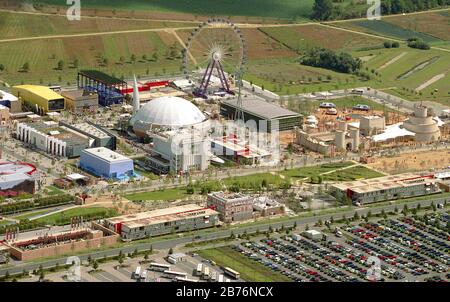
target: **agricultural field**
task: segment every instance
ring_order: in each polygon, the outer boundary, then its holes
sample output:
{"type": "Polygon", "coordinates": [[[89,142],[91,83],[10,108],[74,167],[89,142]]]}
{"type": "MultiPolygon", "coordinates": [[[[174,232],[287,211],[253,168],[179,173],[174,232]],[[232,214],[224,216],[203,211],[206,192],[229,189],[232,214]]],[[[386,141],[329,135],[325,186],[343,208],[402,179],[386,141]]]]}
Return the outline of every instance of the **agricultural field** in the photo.
{"type": "MultiPolygon", "coordinates": [[[[129,1],[113,0],[108,1],[102,0],[90,0],[85,3],[86,9],[135,11],[146,12],[159,12],[164,13],[167,17],[170,14],[181,14],[195,16],[210,16],[219,14],[225,16],[244,16],[253,17],[280,18],[293,20],[300,19],[308,19],[312,11],[313,0],[305,0],[301,1],[295,0],[242,0],[237,6],[234,1],[218,0],[213,0],[206,2],[203,0],[173,0],[169,1],[163,0],[127,0],[129,1]]],[[[43,0],[39,3],[54,5],[61,5],[61,1],[57,0],[43,0]]]]}
{"type": "Polygon", "coordinates": [[[109,19],[107,18],[84,18],[76,22],[68,21],[65,16],[42,15],[34,15],[18,13],[0,12],[0,35],[1,39],[16,39],[26,37],[36,37],[43,36],[90,33],[119,31],[136,30],[142,30],[158,28],[166,28],[175,27],[179,28],[196,26],[195,23],[172,22],[137,20],[109,19]]]}
{"type": "Polygon", "coordinates": [[[403,40],[414,37],[419,38],[426,42],[430,43],[437,42],[441,42],[442,40],[438,38],[431,35],[410,29],[399,26],[393,23],[388,22],[383,20],[357,20],[357,21],[334,23],[333,25],[354,30],[373,34],[386,37],[403,40]]]}
{"type": "Polygon", "coordinates": [[[445,11],[441,12],[435,12],[423,14],[389,17],[385,17],[384,21],[402,28],[416,32],[420,32],[436,38],[438,39],[450,41],[450,16],[449,11],[445,11]]]}
{"type": "Polygon", "coordinates": [[[298,52],[302,52],[312,47],[321,47],[336,50],[345,50],[360,49],[376,47],[382,47],[383,43],[385,40],[381,38],[375,38],[355,33],[345,31],[322,25],[299,25],[301,26],[279,27],[262,27],[260,30],[281,43],[298,52]]]}
{"type": "Polygon", "coordinates": [[[290,282],[289,278],[264,266],[257,262],[253,261],[234,250],[228,246],[225,247],[208,249],[197,251],[198,254],[203,258],[215,261],[220,266],[229,267],[237,271],[241,274],[241,278],[247,281],[258,282],[290,282]]]}
{"type": "Polygon", "coordinates": [[[132,77],[133,72],[138,76],[176,73],[180,72],[181,61],[180,57],[169,57],[170,47],[176,47],[176,53],[181,53],[181,46],[174,41],[169,45],[164,42],[170,40],[167,33],[144,32],[142,33],[114,34],[109,35],[46,39],[41,39],[29,41],[22,41],[1,43],[0,61],[6,68],[5,72],[0,72],[0,79],[4,79],[10,84],[30,83],[37,84],[60,83],[74,83],[78,69],[97,69],[116,76],[132,77]],[[57,70],[57,62],[62,59],[65,63],[64,70],[57,70]],[[30,66],[29,72],[22,72],[21,67],[27,62],[30,66]],[[75,59],[79,59],[79,65],[77,69],[72,65],[75,59]],[[131,62],[131,55],[136,55],[136,62],[131,62]],[[158,53],[156,62],[152,57],[154,52],[158,53]],[[107,58],[107,65],[102,61],[107,58]],[[141,56],[147,55],[145,61],[141,56]],[[119,61],[122,56],[124,61],[119,61]]]}

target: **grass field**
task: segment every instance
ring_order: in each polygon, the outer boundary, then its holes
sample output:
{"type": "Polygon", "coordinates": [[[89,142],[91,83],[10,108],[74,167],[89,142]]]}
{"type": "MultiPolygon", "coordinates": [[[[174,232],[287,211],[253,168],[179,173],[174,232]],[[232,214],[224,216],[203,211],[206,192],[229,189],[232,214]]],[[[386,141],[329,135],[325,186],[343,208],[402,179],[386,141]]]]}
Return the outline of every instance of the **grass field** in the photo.
{"type": "Polygon", "coordinates": [[[383,19],[386,22],[393,24],[402,28],[416,32],[420,32],[437,38],[443,40],[450,40],[450,15],[448,10],[443,12],[439,12],[405,16],[387,17],[383,19]]]}
{"type": "Polygon", "coordinates": [[[201,250],[197,252],[201,257],[215,261],[220,266],[229,267],[239,272],[243,280],[254,282],[290,282],[289,278],[262,265],[233,250],[230,246],[225,246],[225,247],[201,250]]]}
{"type": "Polygon", "coordinates": [[[179,73],[181,64],[180,58],[173,58],[168,56],[169,48],[174,44],[180,52],[182,47],[170,40],[170,34],[166,33],[144,32],[146,33],[115,34],[111,35],[48,39],[1,43],[0,62],[7,70],[0,74],[0,78],[5,78],[9,84],[31,83],[36,84],[61,83],[74,83],[78,69],[84,68],[101,70],[119,77],[132,77],[133,72],[140,76],[151,75],[179,73]],[[64,70],[56,70],[58,60],[63,60],[65,64],[64,70]],[[21,72],[21,68],[25,62],[29,63],[31,69],[27,72],[21,72]],[[74,59],[79,59],[79,68],[73,68],[74,59]],[[157,61],[152,60],[152,56],[155,51],[158,56],[157,61]],[[133,64],[130,58],[133,54],[138,58],[133,64]],[[102,57],[109,59],[106,66],[101,61],[102,57]],[[143,55],[147,56],[146,60],[141,59],[143,55]],[[119,61],[123,55],[124,62],[119,61]]]}
{"type": "Polygon", "coordinates": [[[37,222],[41,222],[48,225],[61,225],[65,224],[70,223],[70,218],[78,216],[91,217],[103,217],[108,217],[117,216],[118,214],[116,210],[110,208],[98,207],[86,207],[80,208],[71,209],[36,219],[37,222]]]}
{"type": "Polygon", "coordinates": [[[124,196],[126,198],[133,201],[146,200],[173,200],[182,199],[191,196],[186,193],[186,188],[182,187],[183,188],[178,188],[168,189],[156,191],[139,193],[132,194],[128,194],[124,196]]]}
{"type": "MultiPolygon", "coordinates": [[[[335,104],[337,108],[342,109],[352,109],[355,105],[362,104],[367,105],[373,110],[380,111],[397,112],[392,109],[388,107],[384,108],[385,107],[381,104],[373,101],[359,96],[354,96],[350,97],[346,97],[330,100],[335,104]]],[[[296,112],[308,114],[314,110],[319,108],[319,106],[322,101],[310,100],[304,101],[300,101],[294,100],[290,101],[288,100],[287,108],[296,112]]]]}
{"type": "Polygon", "coordinates": [[[410,29],[396,25],[397,24],[387,22],[383,20],[375,20],[371,21],[367,20],[358,20],[358,21],[339,23],[339,26],[345,27],[379,35],[384,36],[405,40],[414,37],[419,38],[429,43],[442,41],[442,40],[431,35],[410,29]]]}
{"type": "Polygon", "coordinates": [[[381,38],[374,38],[350,32],[343,31],[335,28],[318,25],[301,25],[303,26],[279,27],[262,27],[260,30],[276,40],[279,41],[293,50],[301,52],[312,47],[322,47],[337,50],[348,50],[381,46],[385,40],[381,38]]]}
{"type": "Polygon", "coordinates": [[[100,18],[96,19],[92,18],[83,18],[79,21],[75,22],[67,20],[65,16],[47,16],[14,13],[4,12],[0,12],[0,35],[1,39],[56,35],[89,33],[134,30],[158,28],[183,27],[192,27],[196,25],[191,23],[175,22],[150,21],[140,20],[127,20],[100,18]]]}
{"type": "MultiPolygon", "coordinates": [[[[210,16],[214,15],[231,16],[241,16],[264,17],[292,19],[305,18],[309,18],[312,10],[313,0],[242,0],[237,6],[235,1],[221,0],[211,0],[207,2],[203,0],[192,0],[188,1],[184,0],[154,0],[150,1],[146,0],[130,0],[126,1],[118,0],[112,0],[108,1],[102,0],[90,0],[83,4],[87,8],[93,8],[113,10],[112,9],[126,10],[168,12],[196,15],[205,15],[210,16]]],[[[61,5],[61,1],[57,0],[44,0],[40,3],[46,3],[56,5],[61,5]]]]}
{"type": "Polygon", "coordinates": [[[378,172],[367,168],[363,166],[357,166],[347,169],[341,170],[337,172],[335,172],[323,175],[323,179],[325,180],[332,181],[351,181],[361,179],[366,179],[380,177],[385,175],[383,174],[378,172]]]}

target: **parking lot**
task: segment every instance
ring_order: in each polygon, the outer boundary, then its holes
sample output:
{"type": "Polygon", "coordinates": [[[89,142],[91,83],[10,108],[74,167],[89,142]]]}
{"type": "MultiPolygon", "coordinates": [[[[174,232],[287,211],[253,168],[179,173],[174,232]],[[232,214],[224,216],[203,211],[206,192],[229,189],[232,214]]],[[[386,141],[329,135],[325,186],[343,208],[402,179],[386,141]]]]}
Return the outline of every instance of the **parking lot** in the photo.
{"type": "MultiPolygon", "coordinates": [[[[428,225],[416,218],[399,216],[394,218],[380,219],[375,222],[362,222],[358,224],[340,227],[339,235],[330,231],[324,233],[323,239],[313,240],[297,234],[284,235],[275,234],[267,238],[261,238],[250,241],[245,241],[233,246],[234,249],[250,259],[284,275],[297,282],[323,282],[398,281],[408,282],[421,281],[432,281],[437,282],[450,280],[449,268],[450,258],[449,233],[441,229],[428,225]],[[380,275],[372,275],[377,269],[380,275]]],[[[435,218],[445,221],[449,214],[444,214],[435,218]]]]}
{"type": "MultiPolygon", "coordinates": [[[[167,256],[164,252],[157,255],[150,256],[148,260],[144,260],[142,256],[134,258],[126,257],[124,261],[121,265],[115,260],[100,264],[95,271],[92,266],[84,265],[80,266],[81,274],[81,282],[171,282],[184,280],[186,282],[219,282],[219,277],[221,274],[220,282],[231,282],[235,280],[225,275],[223,270],[213,263],[196,255],[185,255],[182,260],[178,261],[174,264],[167,261],[167,256]],[[200,274],[196,272],[199,264],[201,264],[202,270],[200,274]],[[162,268],[154,268],[159,264],[162,268]],[[205,269],[207,273],[205,276],[205,269]]],[[[56,272],[49,272],[45,274],[45,279],[54,282],[68,282],[67,278],[68,270],[56,272]]],[[[21,282],[32,282],[37,281],[39,277],[37,275],[29,278],[20,279],[21,282]]]]}

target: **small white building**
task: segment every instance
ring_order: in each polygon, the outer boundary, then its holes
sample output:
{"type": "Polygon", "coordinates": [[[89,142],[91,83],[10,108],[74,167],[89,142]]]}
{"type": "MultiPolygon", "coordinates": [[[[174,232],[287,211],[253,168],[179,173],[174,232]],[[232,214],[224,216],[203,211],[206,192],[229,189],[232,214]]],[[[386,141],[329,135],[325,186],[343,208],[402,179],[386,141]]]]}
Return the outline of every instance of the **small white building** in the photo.
{"type": "Polygon", "coordinates": [[[148,134],[153,138],[153,144],[152,155],[146,158],[148,164],[156,173],[166,174],[170,172],[179,173],[185,173],[194,170],[198,170],[202,171],[208,169],[210,162],[211,147],[208,134],[196,131],[196,129],[181,129],[162,132],[157,132],[148,134]]]}
{"type": "Polygon", "coordinates": [[[186,254],[182,253],[176,253],[172,254],[167,257],[167,261],[172,264],[177,264],[175,263],[186,261],[186,254]]]}
{"type": "Polygon", "coordinates": [[[320,240],[322,237],[322,233],[316,230],[307,230],[309,231],[305,231],[301,234],[305,237],[312,240],[317,241],[315,240],[320,240]]]}

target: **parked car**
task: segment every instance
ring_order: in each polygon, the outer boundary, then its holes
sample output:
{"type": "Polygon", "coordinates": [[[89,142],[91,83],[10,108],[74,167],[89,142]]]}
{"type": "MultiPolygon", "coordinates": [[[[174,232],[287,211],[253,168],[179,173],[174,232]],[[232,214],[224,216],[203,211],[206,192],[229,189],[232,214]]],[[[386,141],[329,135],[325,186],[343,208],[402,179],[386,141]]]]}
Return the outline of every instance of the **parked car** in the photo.
{"type": "Polygon", "coordinates": [[[322,102],[319,106],[321,108],[336,108],[336,105],[333,103],[326,102],[322,102]]]}
{"type": "Polygon", "coordinates": [[[337,110],[334,108],[329,108],[326,112],[326,114],[331,115],[337,115],[337,110]]]}
{"type": "Polygon", "coordinates": [[[367,105],[363,104],[358,104],[354,106],[353,107],[354,110],[369,111],[370,109],[371,108],[367,105]]]}

